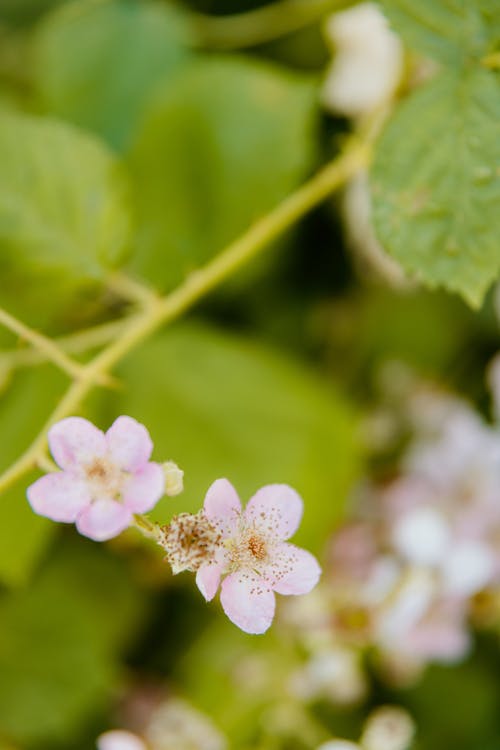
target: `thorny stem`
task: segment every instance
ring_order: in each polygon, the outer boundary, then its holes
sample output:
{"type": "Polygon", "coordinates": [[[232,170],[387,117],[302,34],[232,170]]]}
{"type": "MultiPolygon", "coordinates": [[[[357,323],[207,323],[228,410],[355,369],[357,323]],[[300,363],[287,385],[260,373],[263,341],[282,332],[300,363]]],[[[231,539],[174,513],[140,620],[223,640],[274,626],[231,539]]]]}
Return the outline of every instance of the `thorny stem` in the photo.
{"type": "Polygon", "coordinates": [[[370,156],[370,147],[365,143],[353,139],[344,151],[309,181],[288,197],[272,211],[257,222],[244,234],[203,267],[186,278],[184,282],[171,293],[152,302],[141,312],[129,319],[129,323],[112,343],[85,366],[78,379],[72,383],[32,444],[20,458],[0,476],[0,493],[9,487],[37,465],[46,448],[46,433],[53,424],[74,412],[90,391],[98,379],[104,375],[138,344],[162,325],[178,318],[198,301],[261,252],[273,241],[314,207],[325,200],[328,196],[368,163],[370,156]]]}
{"type": "Polygon", "coordinates": [[[195,31],[198,35],[198,44],[209,49],[228,50],[241,49],[262,44],[295,32],[318,21],[327,14],[346,8],[353,4],[354,0],[279,0],[273,4],[243,13],[225,16],[210,16],[199,14],[193,14],[192,19],[195,31]]]}

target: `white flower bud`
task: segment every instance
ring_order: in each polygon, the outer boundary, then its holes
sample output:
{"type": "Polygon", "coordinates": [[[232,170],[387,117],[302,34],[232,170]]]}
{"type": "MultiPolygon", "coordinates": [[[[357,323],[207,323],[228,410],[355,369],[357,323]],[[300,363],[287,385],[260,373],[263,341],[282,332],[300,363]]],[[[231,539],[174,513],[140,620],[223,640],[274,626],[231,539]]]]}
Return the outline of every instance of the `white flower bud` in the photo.
{"type": "Polygon", "coordinates": [[[184,472],[179,468],[175,462],[171,461],[168,461],[163,464],[163,468],[165,480],[165,494],[170,497],[178,496],[183,491],[184,487],[183,482],[184,472]]]}

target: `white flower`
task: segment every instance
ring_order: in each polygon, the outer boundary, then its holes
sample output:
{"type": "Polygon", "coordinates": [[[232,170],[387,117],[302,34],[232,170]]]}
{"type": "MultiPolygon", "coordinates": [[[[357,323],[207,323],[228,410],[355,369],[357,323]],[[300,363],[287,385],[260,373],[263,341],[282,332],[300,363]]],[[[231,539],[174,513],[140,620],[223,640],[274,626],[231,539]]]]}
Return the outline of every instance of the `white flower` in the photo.
{"type": "Polygon", "coordinates": [[[386,19],[374,3],[363,3],[355,7],[332,16],[327,23],[327,36],[336,50],[336,54],[325,83],[323,91],[323,98],[325,105],[334,111],[353,117],[357,117],[373,110],[391,98],[397,87],[403,70],[403,49],[398,37],[391,31],[386,19]]]}

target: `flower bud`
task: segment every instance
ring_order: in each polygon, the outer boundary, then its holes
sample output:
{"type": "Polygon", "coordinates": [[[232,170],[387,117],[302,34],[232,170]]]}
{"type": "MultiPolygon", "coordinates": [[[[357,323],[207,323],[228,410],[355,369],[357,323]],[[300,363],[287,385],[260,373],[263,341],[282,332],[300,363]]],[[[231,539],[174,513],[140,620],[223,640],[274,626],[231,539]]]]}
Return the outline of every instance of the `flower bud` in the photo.
{"type": "Polygon", "coordinates": [[[171,461],[166,461],[162,466],[164,472],[165,482],[165,495],[172,497],[179,495],[183,490],[183,480],[184,472],[179,468],[175,462],[171,461]]]}

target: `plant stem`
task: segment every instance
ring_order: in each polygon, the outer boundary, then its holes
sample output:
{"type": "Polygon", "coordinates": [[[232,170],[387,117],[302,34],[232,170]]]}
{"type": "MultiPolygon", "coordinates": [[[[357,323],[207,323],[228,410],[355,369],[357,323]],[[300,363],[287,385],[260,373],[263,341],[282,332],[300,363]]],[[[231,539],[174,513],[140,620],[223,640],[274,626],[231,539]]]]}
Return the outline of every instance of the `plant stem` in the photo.
{"type": "MultiPolygon", "coordinates": [[[[41,361],[50,361],[74,380],[84,377],[85,370],[85,366],[69,357],[57,342],[35,330],[29,327],[2,308],[0,308],[0,323],[13,332],[30,343],[34,348],[30,352],[37,352],[41,361]]],[[[97,384],[108,387],[116,387],[116,382],[105,373],[101,373],[96,380],[97,384]]]]}
{"type": "Polygon", "coordinates": [[[316,22],[326,15],[354,4],[354,0],[278,0],[278,2],[248,12],[225,16],[211,16],[200,14],[193,14],[192,18],[194,27],[200,46],[211,49],[226,50],[240,49],[259,45],[290,34],[316,22]]]}
{"type": "MultiPolygon", "coordinates": [[[[59,349],[67,353],[76,354],[84,353],[107,344],[121,333],[128,324],[128,317],[95,326],[69,335],[60,337],[54,340],[59,349]]],[[[33,348],[7,350],[0,352],[0,362],[12,368],[35,365],[45,362],[48,358],[46,352],[33,348]]]]}
{"type": "Polygon", "coordinates": [[[78,379],[81,375],[84,366],[71,359],[53,340],[30,328],[0,307],[0,323],[5,327],[23,339],[27,341],[47,359],[55,364],[73,379],[78,379]]]}
{"type": "Polygon", "coordinates": [[[162,325],[178,318],[198,301],[266,248],[273,241],[314,207],[325,200],[329,195],[369,162],[370,150],[367,144],[353,140],[347,149],[308,182],[288,197],[276,208],[257,222],[243,235],[202,268],[192,274],[170,294],[153,302],[143,311],[129,319],[129,325],[122,331],[121,335],[84,367],[79,379],[73,382],[35,440],[25,453],[0,477],[0,493],[35,466],[45,449],[47,431],[53,424],[72,413],[81,403],[99,378],[103,376],[139,343],[162,325]]]}

